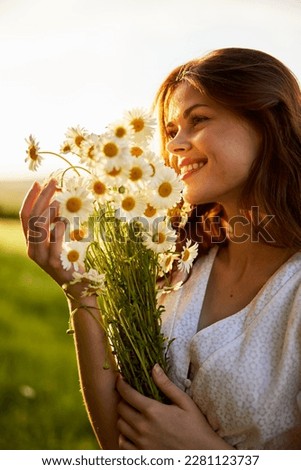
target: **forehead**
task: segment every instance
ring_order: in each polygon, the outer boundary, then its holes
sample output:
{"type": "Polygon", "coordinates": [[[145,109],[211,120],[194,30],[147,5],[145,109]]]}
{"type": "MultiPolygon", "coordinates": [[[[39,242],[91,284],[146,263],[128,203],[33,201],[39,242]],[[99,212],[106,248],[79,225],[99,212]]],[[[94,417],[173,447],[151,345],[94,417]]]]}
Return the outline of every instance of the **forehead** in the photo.
{"type": "Polygon", "coordinates": [[[205,96],[205,95],[188,83],[182,82],[176,88],[170,95],[164,107],[165,123],[173,122],[183,116],[185,117],[185,111],[196,104],[202,104],[206,106],[212,105],[212,101],[205,96]]]}

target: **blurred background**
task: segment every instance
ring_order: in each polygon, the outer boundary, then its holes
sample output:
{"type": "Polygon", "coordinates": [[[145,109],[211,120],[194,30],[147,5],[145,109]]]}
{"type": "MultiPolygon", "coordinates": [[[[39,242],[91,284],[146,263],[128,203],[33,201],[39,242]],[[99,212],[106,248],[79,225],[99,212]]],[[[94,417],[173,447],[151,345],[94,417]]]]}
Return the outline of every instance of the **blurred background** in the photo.
{"type": "Polygon", "coordinates": [[[30,133],[37,137],[42,150],[58,150],[67,127],[79,125],[86,127],[91,132],[101,133],[107,123],[121,116],[125,110],[135,107],[149,107],[158,86],[171,69],[183,62],[206,53],[215,48],[236,46],[264,50],[282,61],[301,79],[301,57],[299,50],[301,39],[301,0],[165,0],[0,0],[0,119],[2,132],[0,168],[0,449],[98,449],[86,416],[79,388],[72,337],[65,334],[68,324],[68,313],[62,292],[46,275],[27,258],[18,218],[20,204],[33,179],[41,180],[60,165],[52,156],[46,159],[37,174],[30,173],[25,162],[26,144],[24,140],[30,133]]]}

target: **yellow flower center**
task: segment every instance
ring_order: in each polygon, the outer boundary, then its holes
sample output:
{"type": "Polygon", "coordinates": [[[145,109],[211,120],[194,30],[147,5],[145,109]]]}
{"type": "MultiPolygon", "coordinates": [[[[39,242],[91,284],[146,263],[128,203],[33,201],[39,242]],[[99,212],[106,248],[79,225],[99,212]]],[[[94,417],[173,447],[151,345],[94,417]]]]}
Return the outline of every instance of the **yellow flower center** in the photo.
{"type": "Polygon", "coordinates": [[[167,268],[171,262],[172,258],[172,255],[168,255],[165,260],[165,267],[167,268]]]}
{"type": "Polygon", "coordinates": [[[122,171],[121,168],[117,169],[115,167],[110,171],[106,173],[110,176],[114,176],[112,177],[118,176],[121,172],[122,171]]]}
{"type": "Polygon", "coordinates": [[[144,215],[147,217],[152,217],[156,214],[157,210],[157,209],[153,207],[153,206],[148,203],[147,202],[147,206],[144,212],[144,215]]]}
{"type": "Polygon", "coordinates": [[[182,259],[185,263],[189,258],[189,255],[190,253],[188,249],[185,249],[184,253],[182,255],[182,259]]]}
{"type": "Polygon", "coordinates": [[[124,198],[122,202],[122,207],[125,211],[129,211],[133,210],[136,204],[136,202],[134,198],[130,196],[129,196],[125,198],[124,198]]]}
{"type": "Polygon", "coordinates": [[[67,145],[64,145],[62,149],[62,153],[67,153],[71,152],[71,148],[69,144],[65,144],[67,145]]]}
{"type": "Polygon", "coordinates": [[[126,129],[124,127],[120,126],[115,129],[115,133],[116,137],[121,138],[125,136],[126,134],[126,129]]]}
{"type": "Polygon", "coordinates": [[[166,235],[164,233],[160,232],[159,232],[155,234],[154,234],[152,238],[152,241],[155,243],[159,244],[163,243],[166,239],[166,235]]]}
{"type": "Polygon", "coordinates": [[[118,149],[117,145],[113,142],[108,142],[110,143],[105,144],[103,148],[103,152],[106,156],[110,158],[115,157],[118,153],[118,149]]]}
{"type": "Polygon", "coordinates": [[[84,237],[85,235],[84,230],[80,229],[74,229],[70,234],[70,239],[74,241],[81,241],[84,237]]]}
{"type": "Polygon", "coordinates": [[[90,145],[89,151],[87,153],[88,158],[93,159],[94,159],[94,151],[95,147],[93,144],[91,147],[90,145]]]}
{"type": "Polygon", "coordinates": [[[79,254],[78,251],[74,250],[70,250],[67,255],[67,259],[72,263],[76,262],[76,260],[77,262],[79,258],[79,254]]]}
{"type": "Polygon", "coordinates": [[[106,190],[106,185],[100,181],[96,181],[93,186],[93,190],[95,194],[100,195],[101,195],[105,194],[106,190]]]}
{"type": "Polygon", "coordinates": [[[82,140],[85,140],[83,136],[81,135],[77,135],[74,141],[76,146],[79,147],[80,147],[82,142],[84,141],[82,140]]]}
{"type": "Polygon", "coordinates": [[[142,155],[143,154],[143,150],[139,147],[137,146],[135,146],[131,148],[131,155],[135,157],[138,157],[142,155]]]}
{"type": "Polygon", "coordinates": [[[140,167],[134,167],[130,170],[130,174],[129,178],[133,181],[137,181],[141,179],[143,175],[143,173],[140,167]]]}
{"type": "Polygon", "coordinates": [[[29,149],[29,155],[30,159],[34,161],[38,159],[38,154],[37,150],[35,146],[31,146],[29,149]]]}
{"type": "Polygon", "coordinates": [[[130,125],[131,124],[135,131],[135,132],[139,132],[142,131],[145,125],[143,118],[139,117],[141,118],[135,118],[131,121],[130,125]]]}
{"type": "Polygon", "coordinates": [[[80,198],[76,197],[72,197],[68,199],[66,203],[66,207],[68,211],[73,213],[77,212],[81,209],[82,205],[82,202],[80,198]]]}
{"type": "Polygon", "coordinates": [[[172,186],[169,182],[165,181],[159,186],[158,191],[159,195],[164,198],[169,196],[172,192],[172,186]]]}

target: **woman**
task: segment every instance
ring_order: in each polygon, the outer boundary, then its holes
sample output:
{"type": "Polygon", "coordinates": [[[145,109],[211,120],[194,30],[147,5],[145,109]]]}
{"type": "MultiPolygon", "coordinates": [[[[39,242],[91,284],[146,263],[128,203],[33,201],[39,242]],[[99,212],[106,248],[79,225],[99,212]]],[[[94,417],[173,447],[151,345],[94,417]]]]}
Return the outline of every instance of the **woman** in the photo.
{"type": "MultiPolygon", "coordinates": [[[[264,53],[246,49],[230,48],[215,51],[204,58],[190,62],[172,72],[162,85],[157,95],[163,144],[168,161],[178,169],[185,185],[184,198],[196,208],[187,226],[188,235],[200,242],[200,255],[182,289],[166,297],[163,324],[165,334],[175,339],[170,349],[171,367],[169,379],[157,366],[153,371],[154,380],[171,401],[168,406],[140,395],[111,370],[102,370],[105,351],[104,337],[85,307],[98,313],[95,298],[81,299],[83,306],[74,316],[75,341],[82,388],[91,422],[102,448],[112,449],[301,449],[301,292],[300,288],[301,274],[301,100],[299,86],[290,71],[279,61],[264,53]]],[[[63,222],[57,222],[51,235],[57,242],[36,243],[29,226],[30,217],[46,217],[46,226],[51,224],[59,208],[56,202],[49,203],[55,192],[55,181],[51,181],[43,190],[36,183],[25,200],[21,214],[29,255],[62,286],[72,275],[61,268],[59,257],[64,231],[63,222]]],[[[75,300],[68,300],[72,311],[81,295],[79,285],[67,288],[75,300]]],[[[174,272],[174,282],[180,274],[174,272]]]]}

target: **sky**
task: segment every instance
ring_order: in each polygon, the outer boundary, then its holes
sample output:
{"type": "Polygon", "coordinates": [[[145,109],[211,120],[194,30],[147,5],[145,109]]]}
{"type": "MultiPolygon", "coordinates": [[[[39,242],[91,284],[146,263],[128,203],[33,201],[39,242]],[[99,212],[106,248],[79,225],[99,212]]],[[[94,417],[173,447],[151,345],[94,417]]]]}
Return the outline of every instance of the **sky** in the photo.
{"type": "Polygon", "coordinates": [[[168,73],[176,66],[193,58],[201,56],[214,49],[225,47],[245,47],[263,50],[283,61],[301,81],[301,0],[72,0],[0,0],[0,113],[1,133],[0,180],[43,177],[62,165],[52,157],[47,158],[39,172],[33,175],[25,162],[26,150],[25,138],[32,134],[36,137],[42,150],[58,150],[68,127],[79,125],[87,128],[89,132],[102,133],[107,124],[123,115],[124,111],[136,107],[149,107],[158,87],[168,73]]]}

